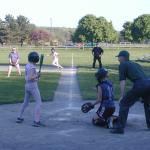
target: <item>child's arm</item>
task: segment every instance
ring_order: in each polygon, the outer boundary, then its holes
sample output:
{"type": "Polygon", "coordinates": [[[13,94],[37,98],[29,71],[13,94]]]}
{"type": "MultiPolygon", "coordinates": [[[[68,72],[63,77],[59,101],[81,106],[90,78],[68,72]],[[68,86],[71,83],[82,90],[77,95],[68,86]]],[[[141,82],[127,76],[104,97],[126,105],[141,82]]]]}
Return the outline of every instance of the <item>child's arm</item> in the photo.
{"type": "Polygon", "coordinates": [[[19,58],[18,58],[15,65],[19,64],[19,58]]]}
{"type": "Polygon", "coordinates": [[[100,86],[98,86],[97,99],[98,100],[94,103],[93,104],[94,106],[98,104],[102,101],[102,90],[100,86]]]}
{"type": "Polygon", "coordinates": [[[9,59],[9,63],[12,64],[12,61],[10,57],[9,59]]]}

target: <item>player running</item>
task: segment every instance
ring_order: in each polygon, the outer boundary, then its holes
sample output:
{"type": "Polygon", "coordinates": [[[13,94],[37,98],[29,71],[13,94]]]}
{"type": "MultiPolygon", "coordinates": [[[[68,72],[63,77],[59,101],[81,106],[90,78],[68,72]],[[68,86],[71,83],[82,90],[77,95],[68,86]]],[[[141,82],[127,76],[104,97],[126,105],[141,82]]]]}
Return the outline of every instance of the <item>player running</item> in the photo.
{"type": "Polygon", "coordinates": [[[19,64],[19,55],[17,51],[16,52],[16,48],[12,48],[12,50],[9,55],[9,62],[8,75],[7,75],[9,78],[12,70],[12,67],[15,67],[16,68],[19,75],[21,75],[21,72],[19,64]]]}
{"type": "Polygon", "coordinates": [[[57,67],[62,69],[63,68],[59,63],[59,57],[58,59],[59,52],[58,54],[54,48],[51,49],[51,54],[50,54],[52,57],[52,65],[56,66],[57,67]]]}
{"type": "Polygon", "coordinates": [[[31,95],[33,97],[36,103],[34,113],[34,119],[33,126],[37,127],[44,126],[40,121],[41,109],[42,102],[41,99],[40,93],[38,87],[39,74],[36,71],[36,63],[40,62],[39,61],[39,56],[37,52],[32,52],[28,55],[28,59],[29,63],[26,65],[25,70],[25,78],[26,82],[25,87],[25,94],[24,101],[21,107],[20,113],[18,117],[16,122],[18,123],[22,123],[24,120],[22,116],[23,116],[24,111],[27,106],[28,106],[31,95]]]}

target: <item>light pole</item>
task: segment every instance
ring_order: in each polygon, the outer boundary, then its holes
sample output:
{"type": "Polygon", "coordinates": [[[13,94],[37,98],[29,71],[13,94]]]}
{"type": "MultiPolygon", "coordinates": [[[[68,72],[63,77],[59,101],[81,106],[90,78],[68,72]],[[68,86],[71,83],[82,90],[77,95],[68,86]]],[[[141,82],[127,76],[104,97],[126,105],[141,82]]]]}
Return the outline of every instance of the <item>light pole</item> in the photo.
{"type": "Polygon", "coordinates": [[[52,18],[50,18],[50,31],[52,34],[52,18]]]}
{"type": "MultiPolygon", "coordinates": [[[[50,27],[49,32],[50,30],[50,36],[52,37],[52,18],[50,18],[50,27]]],[[[51,43],[51,40],[53,40],[49,38],[49,42],[51,43]]],[[[51,44],[50,43],[50,45],[51,45],[51,44]]]]}

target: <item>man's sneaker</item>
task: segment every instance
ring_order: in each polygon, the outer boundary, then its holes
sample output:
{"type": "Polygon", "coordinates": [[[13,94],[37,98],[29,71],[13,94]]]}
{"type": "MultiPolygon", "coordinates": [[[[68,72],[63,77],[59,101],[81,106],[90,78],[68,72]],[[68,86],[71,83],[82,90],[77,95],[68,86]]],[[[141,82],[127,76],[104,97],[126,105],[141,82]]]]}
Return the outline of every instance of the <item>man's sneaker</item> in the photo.
{"type": "Polygon", "coordinates": [[[110,131],[112,132],[110,133],[115,134],[124,134],[124,129],[120,128],[117,128],[110,131]]]}
{"type": "Polygon", "coordinates": [[[45,127],[47,126],[39,121],[39,122],[34,121],[32,126],[37,127],[45,127]]]}
{"type": "Polygon", "coordinates": [[[21,123],[25,120],[22,118],[21,118],[18,117],[16,121],[16,123],[21,123]]]}

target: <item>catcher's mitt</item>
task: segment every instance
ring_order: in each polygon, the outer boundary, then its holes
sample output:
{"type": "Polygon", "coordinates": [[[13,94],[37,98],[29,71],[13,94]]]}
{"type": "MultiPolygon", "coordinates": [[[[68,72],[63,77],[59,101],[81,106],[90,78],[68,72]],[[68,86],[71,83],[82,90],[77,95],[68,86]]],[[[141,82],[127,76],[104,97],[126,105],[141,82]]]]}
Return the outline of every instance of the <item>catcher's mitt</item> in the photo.
{"type": "Polygon", "coordinates": [[[81,106],[81,110],[83,113],[87,113],[88,112],[95,107],[94,106],[92,103],[88,102],[89,103],[86,103],[81,106]]]}

